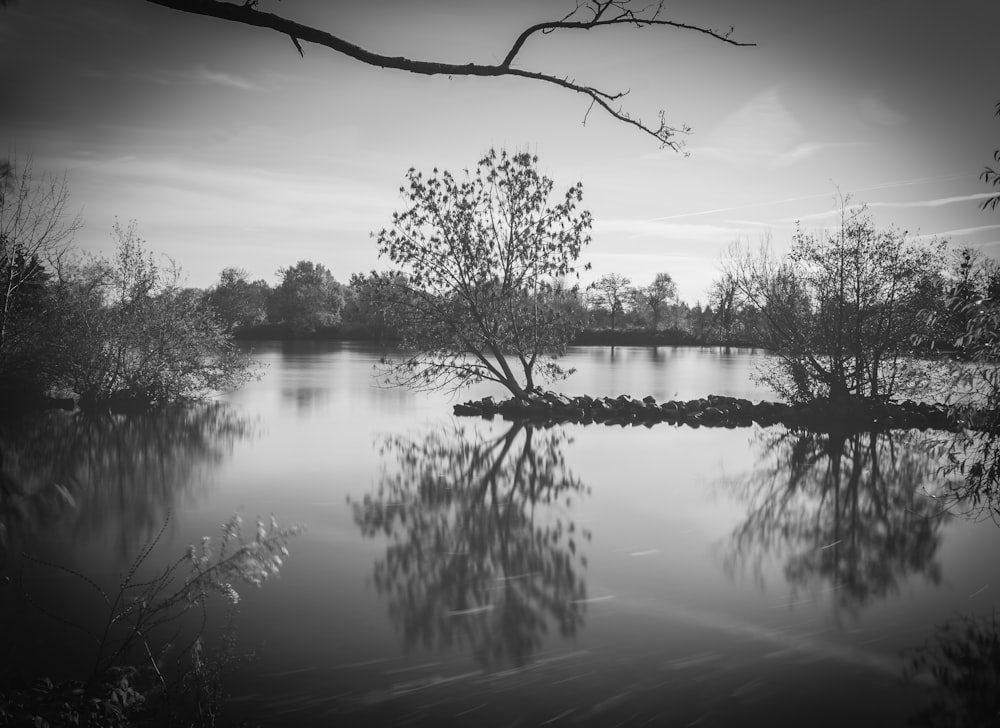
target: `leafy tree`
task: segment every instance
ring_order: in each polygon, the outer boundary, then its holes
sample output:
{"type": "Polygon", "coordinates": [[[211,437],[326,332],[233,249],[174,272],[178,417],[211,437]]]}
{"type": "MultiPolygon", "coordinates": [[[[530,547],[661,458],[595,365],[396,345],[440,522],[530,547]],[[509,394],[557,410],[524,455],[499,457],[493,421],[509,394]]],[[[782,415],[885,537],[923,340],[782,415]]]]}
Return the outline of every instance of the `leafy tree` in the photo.
{"type": "Polygon", "coordinates": [[[219,282],[206,293],[206,300],[223,325],[225,331],[230,333],[237,329],[250,327],[263,322],[267,316],[267,305],[270,289],[266,282],[261,280],[251,282],[246,270],[234,267],[227,267],[220,273],[219,282]]]}
{"type": "Polygon", "coordinates": [[[651,320],[653,331],[658,330],[660,317],[667,302],[676,299],[677,295],[676,285],[669,273],[662,272],[656,274],[653,281],[650,285],[637,289],[634,297],[644,310],[648,310],[651,320]]]}
{"type": "Polygon", "coordinates": [[[251,362],[234,348],[231,340],[197,292],[179,287],[180,270],[171,263],[164,270],[146,249],[134,222],[123,228],[116,222],[112,233],[118,247],[114,262],[98,260],[78,269],[74,278],[62,285],[61,294],[70,305],[64,305],[66,337],[64,382],[69,388],[79,394],[83,405],[114,401],[134,407],[199,397],[208,393],[240,386],[251,374],[251,362]]]}
{"type": "Polygon", "coordinates": [[[625,312],[625,306],[630,296],[631,279],[621,274],[610,273],[604,275],[589,286],[590,298],[594,304],[607,310],[610,314],[611,328],[614,332],[616,326],[617,317],[625,312]]]}
{"type": "Polygon", "coordinates": [[[734,278],[739,292],[758,313],[766,324],[767,345],[778,355],[776,368],[762,378],[788,399],[808,400],[822,395],[840,403],[851,397],[879,398],[893,396],[904,384],[905,358],[918,327],[917,312],[921,306],[925,281],[934,277],[943,264],[942,245],[921,246],[896,229],[877,230],[865,207],[852,210],[844,204],[839,229],[812,234],[798,230],[787,258],[776,261],[765,244],[757,254],[735,247],[726,271],[734,278]]]}
{"type": "Polygon", "coordinates": [[[369,65],[425,75],[488,77],[512,76],[552,85],[580,94],[589,99],[591,108],[596,105],[618,120],[654,137],[662,145],[679,151],[683,145],[676,137],[690,132],[689,126],[675,127],[666,124],[664,111],[660,111],[658,124],[652,125],[628,113],[620,104],[628,91],[610,92],[569,78],[563,74],[520,68],[519,57],[525,44],[559,31],[595,31],[604,28],[629,28],[662,27],[697,33],[733,46],[754,45],[735,41],[731,37],[732,29],[724,33],[707,27],[662,18],[663,2],[642,4],[626,0],[577,0],[576,7],[560,19],[531,25],[523,30],[512,43],[501,61],[490,63],[455,63],[417,60],[397,55],[384,55],[370,51],[327,31],[258,9],[259,0],[247,0],[239,4],[220,0],[146,0],[155,4],[180,11],[271,30],[289,38],[300,54],[304,54],[302,42],[320,45],[369,65]]]}
{"type": "Polygon", "coordinates": [[[340,319],[340,312],[344,304],[343,288],[324,265],[303,260],[290,267],[279,269],[278,274],[282,280],[273,292],[271,320],[283,322],[297,333],[312,333],[319,327],[336,325],[340,319]]]}
{"type": "Polygon", "coordinates": [[[409,199],[408,209],[393,214],[392,226],[377,233],[378,254],[389,259],[402,273],[385,293],[405,348],[418,353],[390,365],[389,380],[407,386],[454,389],[482,379],[499,383],[520,398],[536,388],[536,378],[557,378],[567,375],[553,359],[564,351],[578,324],[566,304],[576,293],[564,286],[564,278],[577,274],[573,264],[590,238],[591,213],[576,209],[582,200],[582,184],[573,185],[556,201],[551,200],[554,182],[537,171],[538,158],[525,152],[513,154],[491,150],[478,162],[475,171],[458,176],[435,169],[429,178],[411,167],[402,193],[409,199]]]}
{"type": "Polygon", "coordinates": [[[995,261],[984,259],[967,249],[957,252],[955,266],[941,306],[924,309],[920,318],[926,330],[916,338],[918,343],[942,345],[947,353],[940,383],[953,416],[962,421],[974,422],[977,430],[959,431],[946,449],[948,469],[963,477],[952,485],[952,494],[965,511],[988,514],[1000,524],[1000,269],[995,261]]]}

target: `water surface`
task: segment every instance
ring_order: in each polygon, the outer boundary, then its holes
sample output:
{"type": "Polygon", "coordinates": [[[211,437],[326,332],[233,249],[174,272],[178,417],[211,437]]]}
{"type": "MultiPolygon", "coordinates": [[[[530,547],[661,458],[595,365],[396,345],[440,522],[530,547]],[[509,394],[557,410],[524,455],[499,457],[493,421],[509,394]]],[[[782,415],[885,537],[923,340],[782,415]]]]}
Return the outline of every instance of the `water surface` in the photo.
{"type": "MultiPolygon", "coordinates": [[[[989,614],[997,605],[999,529],[988,519],[949,517],[937,498],[943,484],[927,442],[933,433],[864,434],[842,438],[770,428],[611,427],[571,425],[541,428],[452,416],[449,397],[377,387],[371,369],[382,353],[377,347],[334,343],[274,343],[255,348],[268,367],[263,379],[208,406],[150,415],[96,419],[56,412],[0,430],[5,486],[0,513],[4,526],[4,605],[26,629],[0,653],[7,665],[58,672],[86,662],[87,640],[76,631],[44,619],[19,594],[24,590],[83,621],[100,618],[100,600],[75,595],[76,580],[16,554],[67,565],[110,585],[171,513],[155,554],[165,564],[239,510],[248,521],[273,513],[281,523],[305,525],[279,578],[260,589],[241,587],[239,644],[257,657],[231,678],[231,715],[263,724],[594,725],[788,725],[901,724],[926,701],[928,676],[908,685],[899,680],[911,654],[950,618],[989,614]],[[46,647],[55,638],[81,657],[52,661],[46,647]]],[[[772,397],[750,379],[761,354],[749,350],[589,348],[571,349],[568,363],[578,372],[557,388],[570,394],[654,396],[660,400],[719,394],[759,399],[772,397]]],[[[461,395],[461,399],[503,393],[484,385],[461,395]]]]}

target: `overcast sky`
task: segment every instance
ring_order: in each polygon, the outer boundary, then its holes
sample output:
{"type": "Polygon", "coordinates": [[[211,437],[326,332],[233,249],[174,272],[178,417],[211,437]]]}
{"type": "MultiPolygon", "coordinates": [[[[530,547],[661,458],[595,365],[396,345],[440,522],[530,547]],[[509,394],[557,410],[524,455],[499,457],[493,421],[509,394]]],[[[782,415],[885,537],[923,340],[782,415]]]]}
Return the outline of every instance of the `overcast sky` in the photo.
{"type": "MultiPolygon", "coordinates": [[[[778,248],[787,245],[798,221],[809,231],[831,222],[837,191],[869,204],[878,223],[1000,255],[1000,214],[978,210],[989,189],[978,177],[1000,143],[997,0],[844,0],[838,3],[780,0],[680,0],[665,4],[670,19],[735,30],[734,37],[758,46],[739,49],[694,33],[658,28],[540,36],[528,43],[519,67],[562,74],[607,90],[631,90],[626,109],[652,122],[662,107],[670,124],[693,126],[685,158],[595,109],[581,96],[526,80],[425,77],[366,66],[324,48],[306,45],[303,60],[285,35],[164,9],[140,0],[22,0],[0,11],[0,141],[19,161],[32,154],[36,171],[67,172],[74,208],[82,209],[85,226],[75,241],[86,250],[110,254],[112,221],[135,219],[150,248],[170,255],[184,268],[190,285],[209,286],[225,266],[239,266],[273,284],[276,270],[304,258],[325,264],[343,282],[353,272],[385,267],[371,238],[403,204],[398,192],[407,168],[470,168],[490,146],[532,150],[560,189],[582,180],[585,206],[594,213],[593,241],[583,256],[594,265],[586,280],[614,271],[645,285],[661,270],[674,276],[683,299],[704,301],[721,254],[732,241],[769,235],[778,248]]],[[[371,50],[427,60],[495,62],[524,26],[565,15],[575,0],[261,0],[261,8],[315,24],[371,50]]]]}

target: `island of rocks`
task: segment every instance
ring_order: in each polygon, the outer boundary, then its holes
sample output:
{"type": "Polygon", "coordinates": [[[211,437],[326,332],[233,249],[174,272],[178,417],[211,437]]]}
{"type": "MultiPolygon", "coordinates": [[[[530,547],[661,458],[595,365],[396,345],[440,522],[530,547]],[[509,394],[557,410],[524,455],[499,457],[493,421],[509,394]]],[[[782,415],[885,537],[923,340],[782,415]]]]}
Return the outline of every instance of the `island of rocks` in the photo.
{"type": "Polygon", "coordinates": [[[855,399],[842,403],[823,398],[800,404],[766,401],[752,402],[747,399],[714,395],[695,400],[658,402],[652,395],[639,399],[626,395],[615,397],[568,396],[552,392],[537,392],[524,399],[512,398],[498,401],[490,397],[454,405],[454,413],[459,416],[502,417],[507,420],[549,425],[561,423],[600,424],[612,426],[650,426],[661,423],[694,427],[745,427],[754,424],[765,426],[780,425],[823,432],[850,430],[931,429],[941,430],[978,429],[986,422],[981,412],[958,417],[944,404],[928,404],[908,400],[901,402],[879,400],[855,399]]]}

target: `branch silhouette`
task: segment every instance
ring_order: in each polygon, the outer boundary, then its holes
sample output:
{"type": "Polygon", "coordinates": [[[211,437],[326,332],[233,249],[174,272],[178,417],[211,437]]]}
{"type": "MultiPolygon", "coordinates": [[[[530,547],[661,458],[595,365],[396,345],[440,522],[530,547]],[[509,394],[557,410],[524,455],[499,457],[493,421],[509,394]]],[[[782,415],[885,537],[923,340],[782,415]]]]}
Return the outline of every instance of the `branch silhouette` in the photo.
{"type": "Polygon", "coordinates": [[[517,77],[548,84],[582,95],[590,99],[590,108],[597,105],[614,118],[654,138],[663,146],[682,152],[682,143],[676,137],[691,132],[688,126],[675,127],[667,124],[664,110],[660,110],[658,123],[652,124],[629,114],[620,102],[630,91],[608,91],[570,78],[542,71],[519,68],[515,65],[526,43],[534,37],[560,31],[590,31],[608,27],[625,26],[636,28],[651,26],[694,32],[731,46],[751,46],[756,44],[736,41],[731,36],[733,29],[722,31],[703,26],[674,21],[661,17],[663,2],[638,7],[629,0],[589,0],[577,3],[575,8],[561,19],[534,24],[524,29],[513,42],[500,63],[451,63],[413,59],[402,56],[390,56],[371,51],[325,30],[307,25],[276,14],[259,10],[257,0],[235,3],[218,0],[145,0],[151,3],[182,12],[205,16],[270,30],[288,36],[299,53],[304,56],[303,42],[322,46],[369,65],[424,75],[491,77],[517,77]]]}

